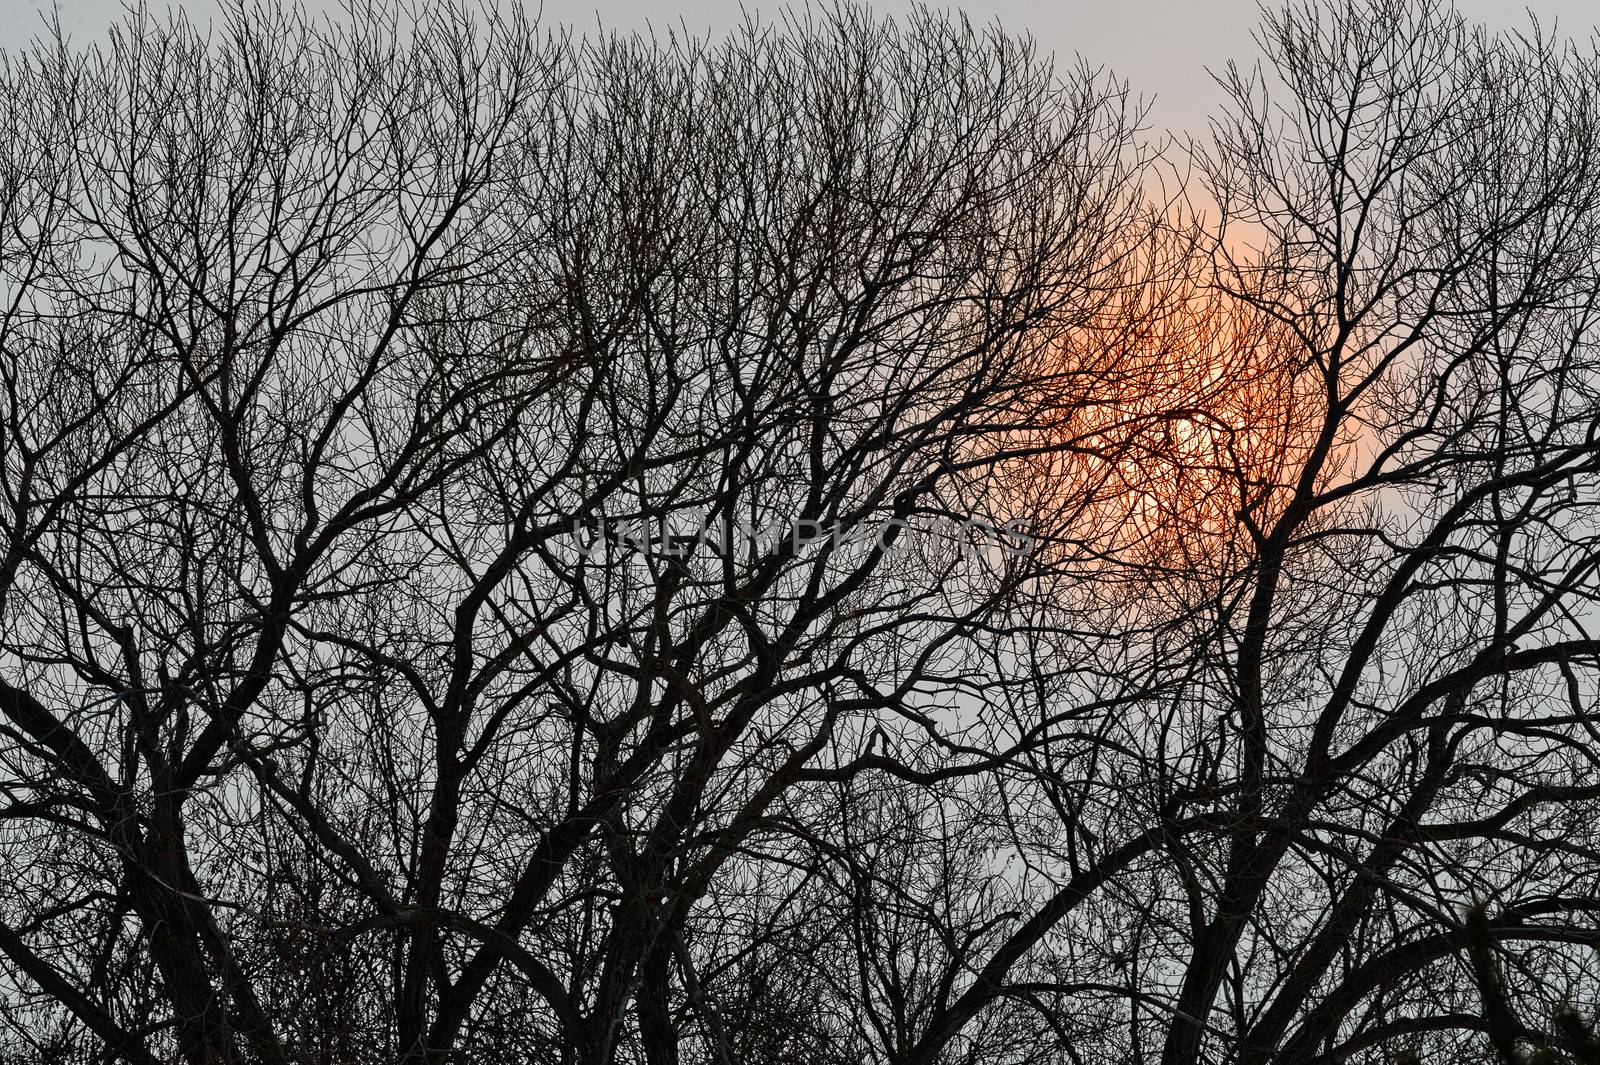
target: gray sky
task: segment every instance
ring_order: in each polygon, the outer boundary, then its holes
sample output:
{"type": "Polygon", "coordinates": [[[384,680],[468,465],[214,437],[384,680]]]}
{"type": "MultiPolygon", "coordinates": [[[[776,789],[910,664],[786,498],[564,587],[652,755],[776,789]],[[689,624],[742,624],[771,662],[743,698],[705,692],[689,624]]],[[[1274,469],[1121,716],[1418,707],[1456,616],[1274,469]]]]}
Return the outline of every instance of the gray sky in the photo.
{"type": "MultiPolygon", "coordinates": [[[[1064,57],[1077,53],[1129,80],[1134,93],[1155,97],[1149,121],[1157,128],[1203,133],[1207,116],[1221,99],[1205,68],[1219,68],[1229,58],[1248,60],[1255,55],[1250,35],[1258,14],[1254,0],[994,0],[985,4],[955,4],[981,23],[995,17],[1009,30],[1031,32],[1043,49],[1064,57]]],[[[545,0],[545,18],[592,29],[598,16],[611,29],[642,28],[649,19],[660,25],[682,17],[691,30],[718,30],[739,19],[739,0],[545,0]]],[[[21,45],[42,26],[42,16],[58,5],[69,33],[80,42],[101,35],[123,6],[117,0],[0,0],[0,48],[21,45]]],[[[1568,35],[1586,37],[1595,30],[1596,12],[1592,0],[1534,0],[1526,6],[1547,26],[1554,22],[1568,35]]],[[[1457,7],[1472,18],[1499,26],[1526,25],[1527,16],[1523,4],[1482,0],[1457,0],[1457,7]]],[[[185,0],[180,4],[197,23],[214,16],[217,0],[185,0]]],[[[874,5],[883,12],[904,9],[905,0],[880,0],[874,5]]],[[[754,11],[777,11],[782,4],[746,0],[754,11]]],[[[308,0],[309,7],[331,7],[327,0],[308,0]]],[[[151,8],[163,7],[166,0],[149,0],[151,8]]]]}

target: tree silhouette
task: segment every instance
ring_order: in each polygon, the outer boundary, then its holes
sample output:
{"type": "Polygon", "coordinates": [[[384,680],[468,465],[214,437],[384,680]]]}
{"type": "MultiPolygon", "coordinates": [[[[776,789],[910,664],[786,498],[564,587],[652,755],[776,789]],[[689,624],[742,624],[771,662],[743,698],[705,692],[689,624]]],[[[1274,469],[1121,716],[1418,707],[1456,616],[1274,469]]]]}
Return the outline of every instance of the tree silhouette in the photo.
{"type": "Polygon", "coordinates": [[[1137,1062],[1248,1065],[1583,1055],[1595,998],[1599,863],[1594,604],[1600,589],[1600,393],[1592,331],[1600,288],[1600,70],[1594,50],[1539,33],[1491,35],[1431,0],[1352,0],[1263,11],[1260,66],[1223,71],[1230,102],[1207,142],[1157,152],[1124,85],[1087,66],[1053,66],[1028,40],[920,9],[895,20],[846,4],[750,20],[725,38],[570,36],[516,15],[446,9],[404,18],[362,0],[334,19],[240,4],[213,35],[135,10],[96,48],[47,37],[5,60],[0,169],[0,1043],[8,1060],[220,1063],[1137,1062]]]}

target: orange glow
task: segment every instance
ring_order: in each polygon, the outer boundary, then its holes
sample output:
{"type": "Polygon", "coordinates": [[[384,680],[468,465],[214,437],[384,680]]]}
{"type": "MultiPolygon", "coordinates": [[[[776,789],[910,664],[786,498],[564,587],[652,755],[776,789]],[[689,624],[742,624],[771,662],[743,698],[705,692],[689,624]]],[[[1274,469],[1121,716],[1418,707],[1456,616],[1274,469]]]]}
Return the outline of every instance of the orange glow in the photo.
{"type": "Polygon", "coordinates": [[[1296,366],[1297,349],[1283,330],[1246,305],[1222,294],[1193,289],[1173,295],[1156,314],[1148,308],[1119,308],[1126,324],[1114,333],[1087,330],[1061,350],[1056,416],[1048,431],[1058,447],[1012,472],[1006,494],[1036,517],[1041,531],[1073,552],[1190,578],[1231,570],[1249,550],[1256,532],[1269,529],[1281,514],[1323,418],[1321,376],[1296,366]]]}

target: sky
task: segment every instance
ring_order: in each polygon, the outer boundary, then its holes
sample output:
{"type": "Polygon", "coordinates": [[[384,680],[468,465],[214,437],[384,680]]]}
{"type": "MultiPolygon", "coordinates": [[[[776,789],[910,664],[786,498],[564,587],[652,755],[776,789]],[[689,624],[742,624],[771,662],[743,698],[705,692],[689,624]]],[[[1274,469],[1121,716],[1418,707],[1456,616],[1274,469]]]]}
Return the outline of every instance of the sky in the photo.
{"type": "MultiPolygon", "coordinates": [[[[1128,80],[1133,93],[1151,97],[1149,125],[1156,130],[1204,134],[1208,117],[1222,100],[1206,69],[1220,69],[1228,59],[1253,60],[1256,51],[1250,35],[1259,15],[1255,0],[996,0],[983,4],[953,4],[980,23],[996,19],[1010,32],[1030,32],[1043,49],[1064,58],[1080,55],[1128,80]]],[[[591,30],[598,23],[614,29],[643,29],[650,21],[659,26],[683,20],[691,31],[719,31],[740,20],[740,0],[544,0],[544,19],[591,30]]],[[[100,36],[123,8],[120,0],[0,0],[0,48],[15,48],[39,31],[52,7],[58,7],[69,34],[80,42],[100,36]]],[[[1597,12],[1592,0],[1534,0],[1529,5],[1491,0],[1457,0],[1457,8],[1470,18],[1501,28],[1526,25],[1530,10],[1546,28],[1553,24],[1566,34],[1585,38],[1594,32],[1597,12]]],[[[216,17],[218,0],[185,0],[180,4],[197,23],[216,17]]],[[[746,0],[747,7],[764,13],[780,11],[783,3],[746,0]]],[[[877,0],[873,7],[886,12],[906,9],[906,0],[877,0]]],[[[307,0],[310,8],[337,8],[326,0],[307,0]]],[[[154,9],[165,7],[165,0],[147,0],[154,9]]]]}

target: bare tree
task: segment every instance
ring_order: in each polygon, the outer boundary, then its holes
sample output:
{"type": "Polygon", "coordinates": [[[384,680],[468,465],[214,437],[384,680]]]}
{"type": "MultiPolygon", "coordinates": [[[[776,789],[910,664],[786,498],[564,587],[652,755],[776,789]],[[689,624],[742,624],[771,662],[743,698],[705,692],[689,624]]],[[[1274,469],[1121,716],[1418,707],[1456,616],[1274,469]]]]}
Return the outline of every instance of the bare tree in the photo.
{"type": "Polygon", "coordinates": [[[1596,998],[1596,775],[1595,508],[1600,455],[1594,348],[1598,87],[1595,53],[1538,33],[1490,35],[1437,3],[1376,1],[1269,11],[1259,37],[1267,66],[1223,74],[1233,105],[1195,156],[1204,196],[1223,210],[1208,275],[1185,301],[1161,303],[1146,342],[1180,349],[1173,379],[1145,379],[1123,392],[1124,410],[1164,413],[1102,445],[1120,494],[1084,511],[1072,528],[1113,531],[1101,573],[1158,626],[1090,628],[1164,661],[1142,696],[1105,706],[1067,687],[1037,693],[1065,725],[985,778],[1001,795],[930,797],[912,813],[863,794],[878,820],[839,849],[838,911],[859,920],[857,977],[839,1001],[867,1013],[886,1060],[1239,1062],[1458,1061],[1489,1053],[1464,915],[1482,903],[1527,1042],[1549,1054],[1596,998]],[[1012,877],[974,881],[971,845],[1014,863],[1012,877]]]}
{"type": "Polygon", "coordinates": [[[1600,864],[1594,599],[1600,590],[1600,406],[1593,340],[1600,275],[1600,66],[1592,47],[1476,28],[1433,0],[1343,0],[1263,12],[1260,67],[1223,72],[1231,105],[1191,156],[1192,198],[1141,138],[1126,87],[1086,67],[1057,70],[1024,39],[921,11],[893,21],[847,5],[752,21],[725,38],[572,36],[493,12],[398,18],[363,2],[335,20],[240,5],[214,35],[134,11],[98,49],[48,38],[5,60],[0,169],[0,855],[0,1006],[8,1058],[46,1062],[998,1062],[1325,1063],[1586,1047],[1573,1019],[1594,1015],[1600,864]]]}
{"type": "Polygon", "coordinates": [[[1431,2],[1295,6],[1266,16],[1260,39],[1269,67],[1223,75],[1234,105],[1197,158],[1207,193],[1225,212],[1210,283],[1226,340],[1240,321],[1262,378],[1243,377],[1247,401],[1203,409],[1203,448],[1234,523],[1213,522],[1215,570],[1186,566],[1193,596],[1194,670],[1167,705],[1152,704],[1114,756],[1093,745],[1099,776],[1043,774],[1049,792],[1071,789],[1060,832],[1085,836],[1085,813],[1124,802],[1142,811],[1111,832],[1094,825],[1056,895],[981,963],[959,996],[945,995],[911,1061],[959,1046],[972,1007],[1007,997],[1056,1022],[1063,1055],[1179,1063],[1381,1060],[1397,1046],[1436,1060],[1463,1060],[1485,1026],[1471,978],[1462,914],[1480,899],[1535,1024],[1562,998],[1595,995],[1595,666],[1597,408],[1594,354],[1597,86],[1594,54],[1537,34],[1493,36],[1431,2]]]}
{"type": "Polygon", "coordinates": [[[853,781],[886,775],[914,802],[1049,740],[1028,694],[1085,669],[1108,701],[1148,683],[1148,671],[1113,673],[1114,633],[1082,640],[1053,585],[1073,584],[1072,549],[1040,551],[1028,519],[1088,505],[1097,484],[1040,493],[1040,457],[1096,445],[1126,419],[1067,417],[1111,407],[1116,379],[1149,371],[1126,309],[1186,260],[1189,245],[1146,202],[1126,91],[1087,69],[1058,78],[1025,42],[919,12],[898,26],[847,6],[744,29],[723,42],[550,36],[519,20],[449,13],[398,23],[373,4],[325,25],[290,10],[238,8],[215,37],[135,12],[101,49],[47,40],[7,60],[4,186],[4,564],[0,595],[7,806],[0,934],[15,1051],[144,1061],[565,1060],[729,1060],[768,1038],[837,1056],[883,1036],[820,1018],[813,1034],[775,994],[826,978],[827,957],[783,961],[778,979],[734,977],[784,941],[769,897],[808,850],[833,860],[853,781]]]}

